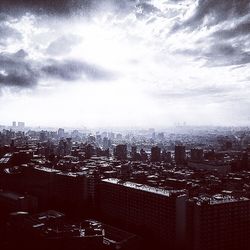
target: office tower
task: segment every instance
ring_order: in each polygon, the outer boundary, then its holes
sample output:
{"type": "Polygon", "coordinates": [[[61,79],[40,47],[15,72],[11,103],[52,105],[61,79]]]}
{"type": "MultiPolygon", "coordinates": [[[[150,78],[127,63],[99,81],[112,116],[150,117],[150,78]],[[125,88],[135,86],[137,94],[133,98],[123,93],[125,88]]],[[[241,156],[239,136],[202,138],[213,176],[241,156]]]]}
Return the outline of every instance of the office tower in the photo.
{"type": "Polygon", "coordinates": [[[191,151],[191,161],[202,161],[203,159],[203,149],[199,148],[192,148],[191,151]]]}
{"type": "Polygon", "coordinates": [[[16,127],[16,121],[13,121],[12,123],[12,127],[16,127]]]}
{"type": "Polygon", "coordinates": [[[116,146],[114,150],[114,155],[116,159],[121,160],[126,160],[127,158],[127,145],[125,144],[120,144],[116,146]]]}
{"type": "Polygon", "coordinates": [[[144,149],[141,149],[140,152],[140,157],[142,161],[147,161],[148,160],[148,156],[144,149]]]}
{"type": "Polygon", "coordinates": [[[157,146],[155,146],[151,148],[151,161],[153,162],[157,162],[161,161],[161,149],[157,146]]]}
{"type": "Polygon", "coordinates": [[[149,237],[157,243],[162,244],[166,247],[177,247],[178,243],[184,243],[186,222],[186,195],[184,191],[178,190],[165,190],[131,182],[124,182],[118,179],[102,179],[100,186],[100,207],[103,218],[116,223],[143,236],[149,237]]]}
{"type": "Polygon", "coordinates": [[[196,197],[190,200],[189,201],[187,207],[187,241],[189,245],[189,249],[196,250],[215,250],[228,249],[232,250],[243,249],[248,249],[249,245],[250,225],[250,201],[246,198],[237,198],[230,196],[215,195],[211,197],[196,197]]]}
{"type": "Polygon", "coordinates": [[[137,157],[136,158],[137,154],[137,147],[136,146],[132,146],[131,149],[131,158],[134,162],[135,161],[137,157]]]}
{"type": "Polygon", "coordinates": [[[184,164],[186,159],[186,157],[185,146],[180,145],[176,145],[175,148],[175,160],[176,164],[184,164]]]}
{"type": "Polygon", "coordinates": [[[103,140],[102,145],[103,143],[103,149],[106,149],[104,150],[109,149],[110,146],[111,148],[111,141],[106,137],[104,137],[103,140]]]}

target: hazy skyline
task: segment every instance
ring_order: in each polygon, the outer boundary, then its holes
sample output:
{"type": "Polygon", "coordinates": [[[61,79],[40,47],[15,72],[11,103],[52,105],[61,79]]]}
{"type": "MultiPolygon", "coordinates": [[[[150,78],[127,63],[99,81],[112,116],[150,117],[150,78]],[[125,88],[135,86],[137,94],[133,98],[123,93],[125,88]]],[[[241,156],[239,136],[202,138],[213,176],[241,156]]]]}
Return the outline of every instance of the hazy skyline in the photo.
{"type": "Polygon", "coordinates": [[[0,124],[9,124],[15,120],[21,120],[32,126],[40,125],[45,126],[125,126],[160,127],[168,126],[178,122],[185,122],[191,125],[249,125],[250,117],[249,109],[250,101],[250,33],[250,0],[204,0],[196,1],[192,0],[166,1],[157,0],[147,1],[120,0],[92,1],[54,1],[54,5],[46,1],[15,1],[11,1],[11,4],[4,0],[0,4],[0,124]]]}

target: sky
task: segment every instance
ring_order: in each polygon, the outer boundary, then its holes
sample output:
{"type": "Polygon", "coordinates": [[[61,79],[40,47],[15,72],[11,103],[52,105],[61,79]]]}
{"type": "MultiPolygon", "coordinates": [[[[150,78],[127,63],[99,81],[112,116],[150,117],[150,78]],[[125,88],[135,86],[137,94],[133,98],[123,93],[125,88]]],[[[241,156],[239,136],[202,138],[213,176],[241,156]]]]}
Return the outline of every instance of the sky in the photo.
{"type": "Polygon", "coordinates": [[[189,125],[198,125],[243,126],[249,125],[250,117],[250,0],[98,0],[45,0],[41,1],[21,0],[1,0],[0,5],[0,124],[8,125],[13,121],[25,121],[28,126],[119,127],[163,127],[184,122],[189,125]]]}

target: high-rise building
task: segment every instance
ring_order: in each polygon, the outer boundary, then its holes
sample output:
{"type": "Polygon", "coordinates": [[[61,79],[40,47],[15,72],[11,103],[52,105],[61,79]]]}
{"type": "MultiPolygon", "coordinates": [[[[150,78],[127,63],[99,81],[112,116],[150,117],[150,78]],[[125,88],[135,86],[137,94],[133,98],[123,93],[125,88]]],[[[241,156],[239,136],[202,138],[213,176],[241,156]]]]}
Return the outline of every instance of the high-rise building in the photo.
{"type": "Polygon", "coordinates": [[[114,155],[116,159],[121,160],[126,160],[127,158],[127,145],[125,144],[120,144],[116,146],[114,150],[114,155]]]}
{"type": "Polygon", "coordinates": [[[151,161],[153,162],[157,162],[161,161],[161,148],[157,147],[159,146],[155,146],[151,148],[151,161]]]}
{"type": "Polygon", "coordinates": [[[186,159],[186,157],[185,146],[180,145],[176,145],[175,148],[175,160],[176,164],[184,164],[186,159]]]}
{"type": "Polygon", "coordinates": [[[183,190],[165,190],[131,182],[124,182],[118,179],[111,178],[102,180],[100,185],[100,207],[103,218],[107,220],[118,224],[143,236],[147,236],[166,247],[176,247],[183,242],[184,244],[186,223],[186,202],[187,196],[183,190]]]}
{"type": "Polygon", "coordinates": [[[215,250],[228,249],[232,250],[243,249],[249,249],[250,221],[250,200],[246,198],[237,198],[230,196],[215,195],[211,197],[195,197],[188,202],[187,209],[187,237],[189,245],[189,249],[196,250],[215,250]]]}
{"type": "Polygon", "coordinates": [[[59,128],[58,131],[58,137],[60,138],[64,138],[64,129],[63,128],[59,128]]]}
{"type": "Polygon", "coordinates": [[[23,122],[18,122],[18,128],[24,128],[25,127],[25,123],[23,122]]]}
{"type": "Polygon", "coordinates": [[[12,127],[16,127],[16,121],[13,121],[12,123],[12,127]]]}
{"type": "Polygon", "coordinates": [[[131,158],[134,162],[135,161],[137,157],[136,158],[137,154],[137,147],[136,146],[132,146],[131,149],[131,158]]]}

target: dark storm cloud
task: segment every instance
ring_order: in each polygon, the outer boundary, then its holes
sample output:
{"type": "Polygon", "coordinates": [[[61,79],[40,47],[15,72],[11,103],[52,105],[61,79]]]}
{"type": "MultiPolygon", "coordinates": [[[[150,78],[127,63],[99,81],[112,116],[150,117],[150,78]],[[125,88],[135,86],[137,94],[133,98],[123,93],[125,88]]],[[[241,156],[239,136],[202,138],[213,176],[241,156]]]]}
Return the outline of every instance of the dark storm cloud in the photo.
{"type": "Polygon", "coordinates": [[[241,36],[249,36],[250,28],[250,19],[246,21],[244,21],[242,22],[235,26],[236,27],[226,29],[222,29],[218,31],[217,31],[212,35],[216,38],[221,39],[229,39],[241,36]]]}
{"type": "Polygon", "coordinates": [[[73,9],[77,9],[81,6],[85,6],[87,8],[91,1],[89,0],[52,0],[19,0],[1,0],[0,3],[0,10],[9,13],[17,13],[29,10],[38,13],[54,14],[59,13],[63,14],[70,13],[73,9]]]}
{"type": "Polygon", "coordinates": [[[49,63],[37,62],[33,61],[28,58],[28,53],[23,50],[19,50],[18,52],[14,53],[0,53],[0,87],[30,88],[36,86],[39,81],[43,79],[52,78],[67,81],[74,81],[85,77],[92,80],[108,80],[112,77],[111,73],[95,65],[93,65],[83,62],[70,60],[62,61],[50,60],[49,63]]]}
{"type": "Polygon", "coordinates": [[[177,32],[186,31],[192,31],[199,32],[200,29],[204,27],[210,27],[217,24],[216,31],[207,36],[205,36],[199,40],[196,44],[197,45],[195,49],[186,49],[175,51],[176,52],[192,57],[196,60],[205,59],[206,61],[205,66],[225,66],[246,64],[250,63],[250,55],[249,48],[247,48],[246,42],[250,37],[250,19],[248,15],[250,10],[250,0],[198,0],[197,5],[192,15],[186,20],[177,22],[173,27],[170,33],[173,35],[177,32]]]}
{"type": "Polygon", "coordinates": [[[19,50],[18,52],[14,53],[0,53],[0,88],[1,86],[12,87],[17,87],[22,88],[35,86],[37,84],[38,78],[38,71],[32,67],[30,62],[26,59],[27,55],[27,53],[23,50],[19,50]]]}
{"type": "Polygon", "coordinates": [[[230,19],[234,17],[241,17],[249,13],[249,0],[198,0],[197,8],[196,9],[193,15],[188,19],[182,23],[177,26],[177,28],[180,27],[184,27],[195,28],[204,24],[204,21],[206,21],[206,25],[213,25],[217,24],[222,21],[224,21],[230,19]]]}
{"type": "Polygon", "coordinates": [[[150,0],[0,0],[0,12],[11,13],[19,14],[27,11],[33,12],[39,14],[49,14],[53,15],[57,14],[61,15],[65,15],[77,13],[89,16],[90,13],[97,11],[104,11],[108,9],[111,9],[117,13],[130,13],[135,10],[139,8],[142,10],[141,16],[142,15],[158,10],[154,6],[150,4],[150,0]]]}
{"type": "Polygon", "coordinates": [[[175,53],[178,53],[184,55],[193,57],[195,61],[196,60],[204,59],[207,61],[206,62],[204,66],[214,67],[213,66],[217,67],[218,66],[233,66],[242,65],[250,63],[250,52],[244,50],[239,46],[233,45],[227,42],[218,42],[214,43],[211,43],[211,45],[203,48],[202,49],[196,48],[198,49],[190,49],[176,50],[175,53]]]}
{"type": "Polygon", "coordinates": [[[208,52],[205,52],[204,55],[209,59],[208,61],[208,65],[211,66],[224,66],[239,65],[246,64],[250,63],[250,52],[246,51],[244,51],[241,47],[230,45],[232,44],[226,43],[218,43],[211,46],[208,52]]]}
{"type": "Polygon", "coordinates": [[[73,81],[81,78],[84,76],[92,80],[105,80],[110,78],[111,74],[108,72],[95,65],[92,65],[85,62],[75,61],[77,60],[58,61],[54,60],[52,61],[51,61],[49,65],[42,67],[42,72],[44,72],[47,77],[51,77],[67,81],[73,81]]]}
{"type": "MultiPolygon", "coordinates": [[[[30,11],[41,14],[69,14],[81,9],[81,11],[86,11],[86,13],[93,9],[97,7],[101,1],[95,0],[34,0],[1,0],[0,3],[0,10],[11,13],[16,12],[30,11]]],[[[117,1],[117,5],[121,5],[122,4],[117,1]]],[[[120,2],[124,2],[126,1],[122,1],[120,2]]],[[[110,0],[107,1],[110,2],[110,0]]]]}

